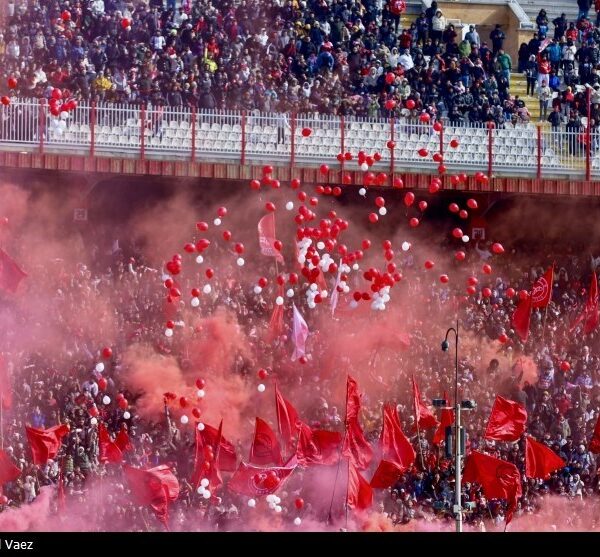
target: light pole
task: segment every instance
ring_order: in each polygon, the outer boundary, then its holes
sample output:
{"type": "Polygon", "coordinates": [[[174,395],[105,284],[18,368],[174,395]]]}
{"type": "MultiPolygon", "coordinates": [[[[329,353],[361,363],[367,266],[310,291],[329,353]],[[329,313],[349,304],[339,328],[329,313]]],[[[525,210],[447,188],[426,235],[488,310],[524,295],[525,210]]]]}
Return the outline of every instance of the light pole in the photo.
{"type": "Polygon", "coordinates": [[[458,397],[458,360],[459,324],[457,318],[456,328],[451,327],[447,331],[441,346],[443,351],[449,351],[448,335],[453,331],[455,335],[455,393],[454,397],[455,415],[454,455],[455,461],[455,503],[453,509],[456,519],[456,532],[462,532],[463,528],[462,519],[463,521],[463,513],[461,491],[461,404],[458,397]]]}

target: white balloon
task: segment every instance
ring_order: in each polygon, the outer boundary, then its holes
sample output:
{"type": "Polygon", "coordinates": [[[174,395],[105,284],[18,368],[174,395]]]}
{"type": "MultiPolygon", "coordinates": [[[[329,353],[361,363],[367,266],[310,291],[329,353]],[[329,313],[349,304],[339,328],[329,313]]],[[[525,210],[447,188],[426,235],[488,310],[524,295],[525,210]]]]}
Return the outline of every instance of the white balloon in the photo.
{"type": "Polygon", "coordinates": [[[285,206],[285,208],[289,211],[293,210],[294,206],[293,202],[292,201],[288,201],[285,206]]]}
{"type": "Polygon", "coordinates": [[[296,517],[293,522],[294,524],[294,525],[298,526],[301,525],[301,521],[302,522],[300,517],[296,517]]]}
{"type": "Polygon", "coordinates": [[[184,425],[186,425],[189,421],[189,420],[188,416],[184,415],[182,417],[181,415],[180,422],[184,425]]]}
{"type": "Polygon", "coordinates": [[[96,364],[95,368],[96,372],[102,373],[103,372],[105,368],[104,363],[100,362],[101,363],[96,364]]]}
{"type": "Polygon", "coordinates": [[[354,300],[352,300],[349,305],[350,305],[351,308],[354,309],[357,307],[358,307],[358,302],[354,300]]]}
{"type": "Polygon", "coordinates": [[[196,262],[199,264],[203,263],[204,259],[202,255],[198,255],[196,258],[196,262]]]}
{"type": "Polygon", "coordinates": [[[237,262],[237,265],[241,267],[242,266],[244,266],[245,262],[244,258],[240,257],[239,257],[236,262],[237,262]]]}
{"type": "Polygon", "coordinates": [[[221,220],[220,218],[215,218],[213,222],[215,226],[220,226],[222,221],[221,220]]]}
{"type": "Polygon", "coordinates": [[[276,513],[281,513],[282,511],[282,507],[280,505],[276,505],[274,509],[276,513]]]}
{"type": "Polygon", "coordinates": [[[306,261],[306,257],[304,255],[300,255],[299,257],[298,255],[298,261],[300,264],[304,264],[306,261]]]}
{"type": "Polygon", "coordinates": [[[274,501],[274,494],[270,494],[266,496],[266,499],[267,503],[273,503],[274,501]]]}
{"type": "Polygon", "coordinates": [[[90,420],[91,425],[96,425],[98,422],[98,420],[94,417],[93,416],[90,420]]]}
{"type": "Polygon", "coordinates": [[[411,245],[409,242],[406,241],[402,243],[401,247],[402,251],[407,251],[410,249],[411,245]]]}
{"type": "Polygon", "coordinates": [[[254,293],[256,294],[260,294],[262,291],[262,287],[261,287],[258,285],[257,284],[254,288],[254,293]]]}
{"type": "Polygon", "coordinates": [[[197,428],[199,431],[203,431],[205,429],[205,425],[204,424],[200,422],[199,424],[198,422],[197,428]]]}
{"type": "Polygon", "coordinates": [[[468,235],[463,235],[462,238],[462,240],[464,243],[468,243],[470,239],[468,235]]]}
{"type": "Polygon", "coordinates": [[[275,504],[272,500],[268,505],[271,510],[274,510],[276,505],[275,504]]]}
{"type": "Polygon", "coordinates": [[[307,305],[308,305],[309,309],[315,309],[316,307],[316,303],[312,301],[309,301],[307,305]]]}
{"type": "Polygon", "coordinates": [[[212,289],[210,284],[206,284],[203,288],[203,293],[206,294],[210,294],[212,289]]]}
{"type": "Polygon", "coordinates": [[[131,414],[127,411],[125,411],[123,415],[123,417],[126,421],[127,420],[131,418],[131,414]]]}
{"type": "Polygon", "coordinates": [[[362,171],[367,171],[369,167],[369,165],[365,162],[361,164],[360,167],[362,171]]]}
{"type": "Polygon", "coordinates": [[[247,503],[250,508],[254,508],[256,505],[256,500],[254,499],[249,499],[247,503]]]}
{"type": "Polygon", "coordinates": [[[202,496],[203,496],[204,499],[209,499],[211,496],[211,492],[209,490],[205,490],[202,496]]]}
{"type": "Polygon", "coordinates": [[[165,335],[168,337],[172,337],[173,335],[173,330],[169,328],[168,327],[165,331],[165,335]]]}
{"type": "Polygon", "coordinates": [[[350,292],[350,287],[346,285],[343,288],[343,292],[346,294],[350,292]]]}
{"type": "Polygon", "coordinates": [[[203,478],[200,483],[201,486],[206,487],[209,485],[209,480],[207,478],[203,478]]]}
{"type": "Polygon", "coordinates": [[[316,291],[318,287],[316,283],[311,283],[310,288],[311,289],[309,290],[316,291]]]}
{"type": "Polygon", "coordinates": [[[257,388],[258,391],[262,393],[263,392],[267,389],[266,388],[264,384],[259,384],[257,388]]]}
{"type": "Polygon", "coordinates": [[[274,499],[273,500],[276,504],[280,504],[281,500],[278,496],[274,495],[274,499]]]}
{"type": "Polygon", "coordinates": [[[323,290],[322,292],[321,290],[321,297],[323,298],[327,298],[328,296],[328,292],[327,290],[323,290]]]}
{"type": "Polygon", "coordinates": [[[278,306],[279,306],[283,305],[284,301],[283,297],[282,296],[278,296],[275,301],[278,306]]]}
{"type": "Polygon", "coordinates": [[[203,398],[205,396],[205,392],[204,389],[199,389],[197,392],[197,397],[199,398],[203,398]]]}
{"type": "Polygon", "coordinates": [[[366,189],[364,188],[360,188],[358,193],[360,194],[358,195],[365,196],[366,194],[366,189]]]}
{"type": "Polygon", "coordinates": [[[200,305],[200,301],[198,297],[193,297],[191,300],[191,306],[193,307],[197,307],[200,305]]]}
{"type": "Polygon", "coordinates": [[[381,216],[385,216],[387,213],[387,208],[385,207],[380,207],[378,212],[381,216]]]}
{"type": "Polygon", "coordinates": [[[360,268],[358,263],[354,263],[352,267],[353,270],[356,271],[360,269],[358,268],[360,268]]]}
{"type": "Polygon", "coordinates": [[[294,296],[294,290],[291,288],[287,290],[286,295],[290,298],[294,296]]]}
{"type": "Polygon", "coordinates": [[[319,250],[323,250],[325,247],[325,246],[324,242],[320,241],[317,243],[317,247],[319,250]]]}
{"type": "Polygon", "coordinates": [[[205,487],[201,485],[197,488],[197,492],[199,495],[203,495],[205,491],[205,487]]]}
{"type": "Polygon", "coordinates": [[[69,116],[68,112],[66,111],[61,111],[60,113],[60,117],[62,120],[66,120],[69,116]]]}
{"type": "Polygon", "coordinates": [[[106,405],[110,404],[111,400],[109,396],[105,395],[102,400],[102,402],[105,406],[106,405]]]}

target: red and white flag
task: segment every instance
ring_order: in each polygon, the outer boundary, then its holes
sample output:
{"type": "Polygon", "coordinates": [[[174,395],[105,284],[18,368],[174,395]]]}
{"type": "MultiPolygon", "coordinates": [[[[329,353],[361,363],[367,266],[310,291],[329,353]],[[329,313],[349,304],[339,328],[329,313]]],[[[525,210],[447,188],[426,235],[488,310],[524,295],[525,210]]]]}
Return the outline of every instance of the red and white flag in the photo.
{"type": "Polygon", "coordinates": [[[284,261],[282,254],[277,250],[275,249],[274,244],[276,240],[275,219],[275,213],[269,213],[260,219],[258,225],[259,243],[261,252],[263,255],[275,257],[277,261],[283,263],[284,261]]]}
{"type": "Polygon", "coordinates": [[[294,351],[291,359],[293,361],[305,355],[306,342],[309,332],[308,326],[304,319],[295,305],[293,303],[293,322],[292,339],[294,343],[294,351]]]}
{"type": "Polygon", "coordinates": [[[531,302],[532,308],[545,308],[550,302],[552,295],[552,291],[554,270],[554,266],[551,266],[544,275],[537,279],[532,286],[531,295],[531,302]]]}
{"type": "Polygon", "coordinates": [[[253,497],[268,495],[274,493],[281,488],[287,479],[291,476],[297,465],[297,461],[294,457],[290,463],[282,467],[260,467],[241,462],[239,467],[232,476],[228,483],[228,489],[236,493],[253,497]]]}

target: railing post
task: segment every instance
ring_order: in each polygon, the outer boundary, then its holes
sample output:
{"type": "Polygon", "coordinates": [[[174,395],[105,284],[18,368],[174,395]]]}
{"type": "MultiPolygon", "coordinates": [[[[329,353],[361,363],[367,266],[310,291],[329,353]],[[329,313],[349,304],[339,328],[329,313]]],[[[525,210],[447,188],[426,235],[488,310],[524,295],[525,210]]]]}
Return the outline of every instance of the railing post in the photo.
{"type": "Polygon", "coordinates": [[[587,89],[587,113],[586,136],[585,134],[586,140],[585,154],[586,158],[586,181],[590,181],[591,177],[591,111],[591,88],[588,84],[587,89]]]}
{"type": "Polygon", "coordinates": [[[191,142],[191,147],[192,151],[191,156],[191,162],[194,163],[196,162],[196,106],[192,104],[191,111],[192,123],[191,129],[192,133],[191,142]]]}
{"type": "Polygon", "coordinates": [[[291,115],[291,147],[290,162],[292,169],[295,165],[295,142],[296,120],[296,114],[294,111],[291,115]]]}
{"type": "Polygon", "coordinates": [[[342,156],[340,161],[341,165],[341,172],[343,178],[345,163],[345,120],[343,114],[340,118],[340,151],[342,156]]]}
{"type": "MultiPolygon", "coordinates": [[[[444,153],[444,127],[442,122],[440,118],[438,121],[441,127],[440,129],[439,136],[439,152],[442,157],[443,157],[444,153]]],[[[443,164],[443,159],[442,162],[443,164]]]]}
{"type": "Polygon", "coordinates": [[[140,160],[145,161],[145,140],[146,118],[146,105],[144,102],[141,106],[140,115],[140,131],[141,135],[140,140],[140,160]]]}
{"type": "Polygon", "coordinates": [[[96,102],[91,100],[90,109],[90,157],[95,157],[95,138],[96,116],[96,102]]]}
{"type": "Polygon", "coordinates": [[[241,120],[241,165],[245,167],[246,161],[246,111],[242,111],[241,120]]]}
{"type": "Polygon", "coordinates": [[[493,168],[493,136],[494,122],[488,122],[488,171],[487,173],[489,178],[491,179],[493,168]]]}
{"type": "Polygon", "coordinates": [[[390,178],[393,184],[393,177],[395,170],[395,118],[392,116],[390,119],[390,139],[391,143],[390,154],[390,178]]]}
{"type": "Polygon", "coordinates": [[[39,114],[38,118],[39,120],[38,124],[39,144],[39,149],[40,155],[44,155],[44,144],[45,122],[46,115],[45,106],[45,99],[41,98],[39,102],[39,114]]]}
{"type": "Polygon", "coordinates": [[[537,155],[537,172],[536,174],[538,181],[541,177],[541,167],[542,137],[542,133],[541,124],[538,123],[537,128],[537,149],[536,153],[537,155]]]}

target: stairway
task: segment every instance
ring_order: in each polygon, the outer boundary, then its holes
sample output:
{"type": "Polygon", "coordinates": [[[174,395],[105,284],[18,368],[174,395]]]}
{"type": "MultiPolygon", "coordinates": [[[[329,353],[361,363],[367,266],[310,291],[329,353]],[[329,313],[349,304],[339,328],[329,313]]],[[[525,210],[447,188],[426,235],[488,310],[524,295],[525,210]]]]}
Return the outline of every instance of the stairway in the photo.
{"type": "Polygon", "coordinates": [[[540,116],[539,102],[537,96],[526,96],[527,86],[526,78],[524,74],[512,73],[510,80],[510,95],[518,95],[520,99],[524,101],[531,115],[531,123],[538,123],[540,116]]]}

